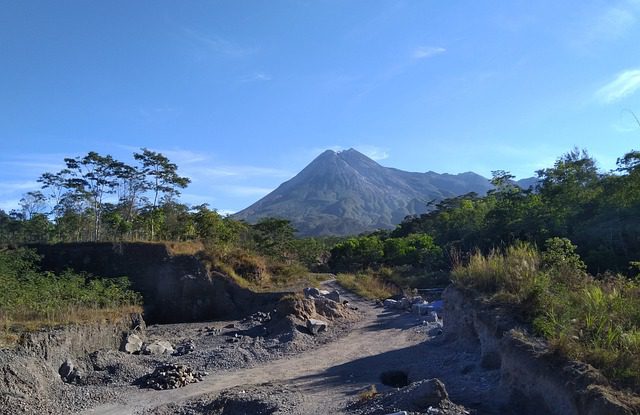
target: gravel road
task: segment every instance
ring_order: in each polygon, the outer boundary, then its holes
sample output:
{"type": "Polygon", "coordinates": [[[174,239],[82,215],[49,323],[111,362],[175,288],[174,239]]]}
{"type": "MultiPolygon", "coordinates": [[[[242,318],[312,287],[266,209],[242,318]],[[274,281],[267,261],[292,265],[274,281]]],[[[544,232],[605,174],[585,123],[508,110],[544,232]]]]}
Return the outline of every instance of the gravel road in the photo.
{"type": "Polygon", "coordinates": [[[326,282],[328,290],[337,288],[343,292],[342,296],[362,311],[363,317],[346,336],[311,351],[270,361],[250,368],[212,372],[201,382],[184,388],[162,391],[131,388],[122,402],[103,405],[83,413],[107,415],[133,414],[168,403],[178,403],[238,386],[276,382],[286,384],[302,392],[304,397],[303,407],[299,408],[301,413],[325,413],[331,406],[333,411],[344,405],[345,397],[371,384],[379,383],[379,373],[387,368],[394,369],[406,363],[391,359],[383,366],[370,367],[364,359],[408,347],[419,343],[423,338],[407,328],[416,325],[416,317],[409,314],[389,313],[334,286],[335,282],[326,282]]]}

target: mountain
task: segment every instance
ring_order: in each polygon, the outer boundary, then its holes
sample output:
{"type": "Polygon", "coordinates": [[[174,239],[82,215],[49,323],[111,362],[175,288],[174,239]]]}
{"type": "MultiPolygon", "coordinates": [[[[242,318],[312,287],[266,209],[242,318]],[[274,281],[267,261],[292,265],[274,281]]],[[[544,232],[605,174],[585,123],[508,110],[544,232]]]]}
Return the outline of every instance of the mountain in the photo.
{"type": "Polygon", "coordinates": [[[243,219],[252,223],[264,217],[276,217],[289,219],[301,235],[350,235],[382,228],[393,228],[408,215],[424,213],[428,202],[474,192],[483,195],[493,187],[487,179],[477,174],[469,172],[454,175],[431,172],[417,173],[382,166],[354,149],[337,152],[329,150],[322,153],[298,174],[252,205],[234,215],[235,219],[243,219]]]}

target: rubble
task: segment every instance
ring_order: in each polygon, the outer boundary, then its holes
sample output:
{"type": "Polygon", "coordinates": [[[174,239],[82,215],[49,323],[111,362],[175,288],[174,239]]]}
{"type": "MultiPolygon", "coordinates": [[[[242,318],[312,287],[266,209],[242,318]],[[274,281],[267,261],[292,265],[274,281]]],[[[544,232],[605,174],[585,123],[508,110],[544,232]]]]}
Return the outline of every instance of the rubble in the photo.
{"type": "Polygon", "coordinates": [[[173,352],[173,356],[182,356],[191,353],[195,351],[195,343],[191,340],[187,340],[187,341],[177,347],[175,351],[173,352]]]}
{"type": "Polygon", "coordinates": [[[201,381],[204,376],[208,375],[208,373],[195,371],[190,367],[184,365],[168,364],[157,367],[152,374],[145,376],[142,382],[142,387],[152,388],[158,390],[174,389],[185,386],[191,383],[195,383],[201,381]]]}

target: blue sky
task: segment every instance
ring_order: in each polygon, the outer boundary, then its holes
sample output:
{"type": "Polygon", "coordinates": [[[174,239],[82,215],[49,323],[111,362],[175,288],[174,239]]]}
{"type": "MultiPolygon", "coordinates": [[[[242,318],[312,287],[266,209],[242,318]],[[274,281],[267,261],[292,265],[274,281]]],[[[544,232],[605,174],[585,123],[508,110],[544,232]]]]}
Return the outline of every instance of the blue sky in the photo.
{"type": "Polygon", "coordinates": [[[147,147],[168,155],[193,182],[182,199],[190,204],[206,202],[224,212],[243,209],[297,172],[323,150],[355,147],[387,166],[413,171],[462,172],[471,170],[487,176],[495,169],[509,170],[520,178],[530,176],[576,145],[589,150],[605,171],[614,167],[616,158],[640,144],[640,128],[629,111],[640,113],[640,0],[578,1],[379,1],[375,0],[225,1],[24,1],[5,2],[0,10],[0,209],[15,208],[22,193],[37,188],[36,178],[43,172],[61,169],[63,158],[83,155],[92,150],[128,161],[136,148],[147,147]]]}

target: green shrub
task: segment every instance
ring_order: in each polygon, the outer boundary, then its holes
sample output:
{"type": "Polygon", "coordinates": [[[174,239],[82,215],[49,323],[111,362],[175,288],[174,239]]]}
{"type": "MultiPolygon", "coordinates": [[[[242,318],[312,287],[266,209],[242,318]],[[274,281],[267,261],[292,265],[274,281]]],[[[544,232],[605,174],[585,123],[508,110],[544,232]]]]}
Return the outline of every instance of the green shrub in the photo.
{"type": "Polygon", "coordinates": [[[553,238],[546,242],[547,249],[540,254],[530,245],[519,243],[506,249],[504,253],[493,251],[485,256],[478,253],[472,255],[467,265],[457,265],[452,272],[452,276],[457,283],[483,293],[496,301],[512,303],[525,312],[536,334],[545,337],[553,348],[565,356],[587,362],[598,368],[611,380],[623,387],[640,390],[640,286],[637,281],[620,276],[611,275],[601,279],[592,278],[585,272],[586,267],[575,251],[576,247],[567,239],[553,238]]]}

